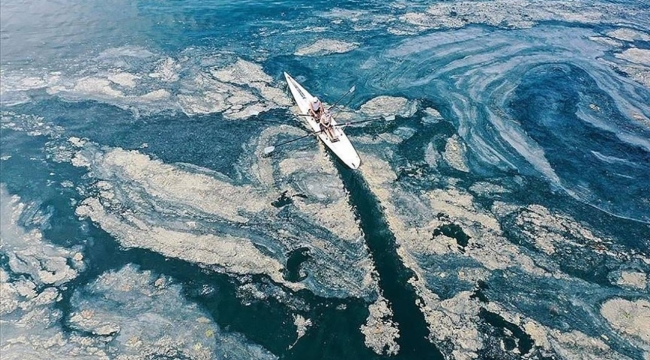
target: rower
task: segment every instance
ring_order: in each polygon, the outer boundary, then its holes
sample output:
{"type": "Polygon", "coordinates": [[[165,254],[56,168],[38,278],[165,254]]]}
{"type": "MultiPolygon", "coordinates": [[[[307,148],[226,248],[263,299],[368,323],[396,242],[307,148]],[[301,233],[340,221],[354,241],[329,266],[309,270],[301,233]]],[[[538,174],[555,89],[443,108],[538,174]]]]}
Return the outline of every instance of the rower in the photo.
{"type": "Polygon", "coordinates": [[[316,121],[319,121],[324,112],[324,109],[322,104],[318,98],[316,97],[315,96],[310,104],[309,113],[316,121]]]}
{"type": "Polygon", "coordinates": [[[339,140],[334,131],[334,127],[332,125],[332,114],[327,111],[325,111],[320,118],[319,124],[322,132],[323,131],[324,131],[332,142],[336,142],[339,140]]]}

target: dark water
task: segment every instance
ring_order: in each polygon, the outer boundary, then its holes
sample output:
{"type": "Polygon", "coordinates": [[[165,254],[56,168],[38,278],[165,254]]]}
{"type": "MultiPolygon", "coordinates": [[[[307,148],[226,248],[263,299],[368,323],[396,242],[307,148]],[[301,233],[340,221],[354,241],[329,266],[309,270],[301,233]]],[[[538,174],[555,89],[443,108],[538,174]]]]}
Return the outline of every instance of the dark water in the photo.
{"type": "MultiPolygon", "coordinates": [[[[219,172],[237,184],[254,183],[250,174],[260,134],[281,124],[303,127],[284,103],[263,90],[238,83],[241,79],[284,91],[282,72],[288,71],[324,100],[333,101],[354,85],[357,91],[341,103],[362,119],[361,105],[380,96],[397,96],[416,103],[414,112],[399,112],[394,119],[345,129],[354,141],[368,135],[380,145],[357,145],[388,159],[397,179],[393,186],[415,196],[430,190],[455,188],[473,194],[473,205],[488,212],[497,202],[515,206],[538,205],[571,218],[605,240],[612,254],[594,250],[593,244],[573,246],[582,239],[569,232],[557,235],[554,254],[541,254],[534,237],[523,235],[515,213],[497,219],[508,241],[542,268],[563,273],[571,280],[539,277],[515,266],[492,272],[476,283],[462,278],[458,271],[486,268],[468,253],[486,243],[436,208],[445,225],[432,229],[424,241],[443,235],[456,240],[459,254],[414,254],[428,288],[445,301],[466,290],[481,304],[495,303],[552,329],[581,332],[597,339],[604,333],[614,354],[642,359],[642,349],[609,326],[599,314],[599,305],[611,297],[648,298],[648,290],[623,288],[612,283],[620,270],[650,271],[641,258],[650,256],[650,116],[648,84],[634,76],[634,69],[648,70],[647,61],[624,57],[626,49],[650,50],[648,5],[636,2],[567,3],[555,6],[552,19],[535,4],[477,5],[429,1],[403,3],[379,1],[296,2],[160,1],[61,2],[9,0],[1,3],[2,118],[0,180],[9,195],[19,195],[26,208],[17,221],[20,226],[42,232],[45,243],[81,251],[86,268],[61,287],[62,299],[53,306],[64,314],[57,323],[65,337],[76,333],[68,321],[77,309],[71,299],[103,274],[131,264],[169,277],[183,288],[184,295],[224,331],[234,333],[284,359],[366,359],[379,357],[366,346],[361,331],[373,297],[319,296],[308,290],[295,292],[261,275],[240,276],[137,248],[125,248],[98,224],[74,215],[80,201],[96,196],[97,175],[65,158],[71,136],[86,139],[102,151],[119,148],[138,152],[193,173],[219,172]],[[245,106],[262,104],[269,107],[234,120],[215,96],[243,90],[253,97],[245,106]],[[431,167],[424,150],[429,145],[441,155],[453,135],[466,146],[467,173],[441,158],[431,167]],[[218,72],[239,61],[259,66],[260,77],[250,68],[215,86],[218,72]],[[478,181],[502,185],[508,192],[487,195],[471,189],[478,181]],[[313,321],[303,337],[296,342],[294,315],[313,321]],[[251,285],[267,296],[263,300],[242,293],[243,285],[251,285]],[[629,41],[609,33],[617,29],[640,31],[629,41]],[[603,8],[599,22],[580,15],[603,8]],[[410,131],[398,144],[385,140],[410,131]],[[426,109],[437,109],[441,118],[432,120],[426,109]],[[443,9],[436,15],[425,15],[427,8],[443,9]],[[315,54],[298,55],[312,44],[315,54]]],[[[390,231],[382,204],[361,174],[332,161],[363,234],[381,291],[390,304],[399,330],[400,359],[440,359],[458,345],[450,341],[429,342],[430,332],[408,279],[416,275],[397,255],[399,240],[390,231]]],[[[479,358],[543,358],[529,334],[497,313],[483,309],[476,315],[484,346],[479,358]]],[[[305,281],[316,255],[301,243],[286,253],[279,245],[264,250],[282,261],[285,281],[305,281]]],[[[308,195],[278,189],[277,197],[269,201],[275,209],[293,209],[295,200],[313,201],[308,195]]],[[[13,248],[3,246],[0,263],[12,282],[28,277],[12,270],[9,258],[13,248]]],[[[276,154],[278,162],[300,151],[314,151],[310,138],[276,154]]],[[[247,231],[249,226],[202,218],[217,230],[247,231]]],[[[163,214],[180,214],[173,208],[147,208],[143,216],[164,219],[163,214]]],[[[340,246],[340,240],[323,236],[324,243],[340,246]]],[[[251,236],[264,237],[268,229],[254,229],[251,236]]],[[[301,180],[296,175],[285,183],[294,186],[301,180]]],[[[156,194],[140,194],[153,202],[156,194]]],[[[246,199],[226,199],[232,204],[246,199]]]]}
{"type": "Polygon", "coordinates": [[[381,210],[381,205],[368,190],[367,186],[359,175],[339,164],[338,165],[346,186],[351,193],[350,202],[355,205],[364,232],[366,241],[376,265],[379,276],[379,283],[385,297],[391,304],[395,315],[394,320],[399,324],[400,336],[398,343],[401,349],[400,356],[404,358],[444,359],[437,348],[427,340],[429,334],[423,315],[419,310],[416,304],[417,296],[414,289],[408,284],[408,280],[415,275],[405,267],[396,252],[396,242],[385,220],[381,210]]]}

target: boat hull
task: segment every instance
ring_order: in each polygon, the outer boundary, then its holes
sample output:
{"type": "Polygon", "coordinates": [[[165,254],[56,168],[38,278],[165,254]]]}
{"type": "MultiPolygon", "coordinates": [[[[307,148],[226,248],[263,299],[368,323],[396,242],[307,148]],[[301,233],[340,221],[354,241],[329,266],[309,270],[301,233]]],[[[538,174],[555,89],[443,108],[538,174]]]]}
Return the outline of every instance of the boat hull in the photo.
{"type": "MultiPolygon", "coordinates": [[[[332,119],[333,128],[338,141],[334,142],[330,141],[329,137],[323,132],[318,135],[321,141],[345,164],[352,169],[357,169],[360,165],[361,161],[359,156],[340,126],[336,126],[336,120],[332,119]]],[[[310,104],[314,97],[289,75],[285,72],[284,74],[294,99],[302,115],[308,114],[310,104]]],[[[321,130],[320,126],[311,116],[303,116],[311,129],[316,132],[321,130]]]]}

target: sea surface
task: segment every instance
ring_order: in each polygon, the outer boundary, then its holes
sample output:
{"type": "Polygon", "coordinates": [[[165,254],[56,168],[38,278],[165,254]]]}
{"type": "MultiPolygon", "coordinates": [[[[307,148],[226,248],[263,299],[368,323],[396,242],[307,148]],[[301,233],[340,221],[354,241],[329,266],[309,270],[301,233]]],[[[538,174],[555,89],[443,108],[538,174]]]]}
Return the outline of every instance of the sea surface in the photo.
{"type": "Polygon", "coordinates": [[[0,233],[0,354],[3,359],[126,358],[243,359],[650,359],[650,4],[643,1],[292,1],[3,0],[0,4],[0,233]],[[363,161],[359,170],[350,170],[312,136],[279,147],[267,157],[264,148],[308,134],[286,85],[284,71],[332,108],[363,161]]]}

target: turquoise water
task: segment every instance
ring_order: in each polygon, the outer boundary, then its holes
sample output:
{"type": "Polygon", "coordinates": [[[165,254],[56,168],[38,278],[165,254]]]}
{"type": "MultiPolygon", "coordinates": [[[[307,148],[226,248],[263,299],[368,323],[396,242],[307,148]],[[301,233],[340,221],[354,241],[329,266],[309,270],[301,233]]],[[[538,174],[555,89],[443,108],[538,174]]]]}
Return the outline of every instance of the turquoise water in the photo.
{"type": "Polygon", "coordinates": [[[422,359],[577,358],[641,359],[650,355],[647,329],[634,328],[629,318],[649,316],[641,310],[631,315],[625,304],[646,304],[649,299],[650,245],[650,62],[650,7],[640,2],[449,2],[147,1],[33,2],[12,0],[1,2],[2,147],[0,151],[2,216],[1,277],[5,300],[0,346],[9,357],[128,356],[147,358],[422,359]],[[270,157],[261,157],[261,148],[306,134],[304,124],[295,117],[282,72],[287,72],[327,103],[355,87],[334,115],[346,120],[378,120],[345,128],[363,161],[360,170],[349,170],[312,138],[281,147],[270,157]],[[384,302],[388,310],[374,322],[368,317],[384,302]],[[603,309],[615,302],[620,308],[616,319],[603,309]]]}

